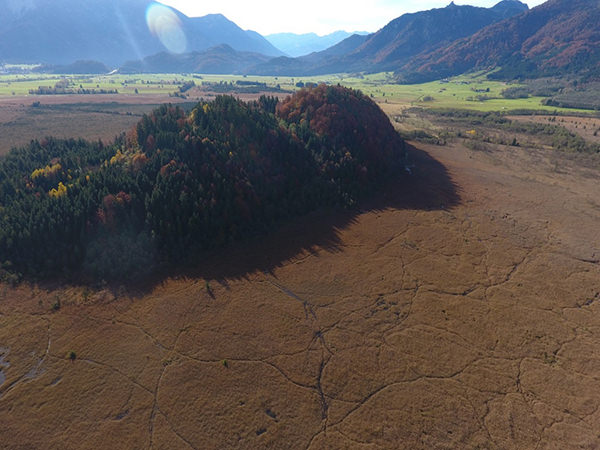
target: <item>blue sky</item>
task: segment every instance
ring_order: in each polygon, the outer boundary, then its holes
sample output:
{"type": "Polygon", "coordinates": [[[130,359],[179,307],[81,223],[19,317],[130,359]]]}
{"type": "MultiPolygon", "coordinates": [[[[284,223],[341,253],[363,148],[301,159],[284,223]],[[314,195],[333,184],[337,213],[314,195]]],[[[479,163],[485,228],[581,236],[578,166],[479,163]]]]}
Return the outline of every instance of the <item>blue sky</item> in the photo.
{"type": "MultiPolygon", "coordinates": [[[[245,29],[251,29],[266,34],[288,31],[298,33],[315,32],[322,35],[336,30],[357,31],[376,31],[393,19],[405,13],[448,6],[450,0],[306,0],[290,2],[274,0],[161,0],[162,3],[175,7],[189,16],[200,16],[212,13],[221,13],[245,29]]],[[[466,4],[489,7],[501,0],[455,0],[455,4],[466,4]]],[[[524,1],[531,7],[544,3],[545,0],[524,1]]]]}

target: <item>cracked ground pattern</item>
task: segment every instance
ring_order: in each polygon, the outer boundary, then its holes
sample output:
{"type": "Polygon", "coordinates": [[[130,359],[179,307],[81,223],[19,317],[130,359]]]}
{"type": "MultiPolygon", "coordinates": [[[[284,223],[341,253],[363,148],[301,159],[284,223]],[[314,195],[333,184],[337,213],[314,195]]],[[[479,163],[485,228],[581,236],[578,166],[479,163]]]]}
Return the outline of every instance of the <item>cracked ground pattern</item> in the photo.
{"type": "MultiPolygon", "coordinates": [[[[259,269],[231,277],[169,279],[139,296],[78,288],[0,287],[0,355],[4,355],[6,381],[0,387],[0,448],[129,449],[287,448],[294,449],[600,449],[600,185],[596,171],[564,161],[560,168],[543,153],[514,147],[493,153],[474,152],[458,146],[421,148],[445,166],[461,198],[455,206],[417,209],[385,207],[366,210],[336,232],[336,245],[307,248],[268,270],[259,269]],[[63,307],[57,312],[49,309],[59,296],[63,307]]],[[[249,249],[227,251],[206,263],[215,270],[282,245],[325,217],[317,214],[249,249]]]]}

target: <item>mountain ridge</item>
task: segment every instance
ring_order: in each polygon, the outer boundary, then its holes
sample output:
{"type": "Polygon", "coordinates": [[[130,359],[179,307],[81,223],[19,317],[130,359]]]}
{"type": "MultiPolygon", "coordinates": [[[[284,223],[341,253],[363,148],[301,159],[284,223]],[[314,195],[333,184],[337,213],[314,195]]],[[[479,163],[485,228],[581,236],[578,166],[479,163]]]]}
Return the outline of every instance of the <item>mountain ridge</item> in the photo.
{"type": "Polygon", "coordinates": [[[110,66],[118,66],[129,60],[139,59],[167,50],[170,44],[180,53],[205,50],[221,44],[228,44],[237,51],[259,53],[275,57],[283,54],[258,33],[244,30],[221,14],[213,14],[193,19],[173,8],[147,0],[80,0],[76,3],[65,0],[57,0],[51,3],[40,0],[31,0],[21,3],[10,0],[0,0],[0,8],[5,12],[0,19],[0,61],[11,63],[36,63],[60,65],[70,64],[78,60],[96,60],[110,66]]]}
{"type": "Polygon", "coordinates": [[[338,53],[328,50],[294,59],[282,57],[252,68],[253,73],[260,75],[290,75],[294,76],[319,75],[338,72],[371,72],[395,70],[411,58],[424,51],[433,49],[456,40],[473,34],[491,24],[504,20],[508,16],[528,10],[528,6],[516,0],[503,0],[491,8],[456,5],[453,1],[446,7],[413,13],[405,14],[393,20],[380,30],[363,38],[351,37],[337,45],[346,51],[338,53]]]}
{"type": "Polygon", "coordinates": [[[142,60],[128,61],[118,70],[122,73],[193,73],[216,74],[236,74],[259,61],[267,62],[270,58],[258,53],[237,51],[227,44],[221,44],[200,52],[196,51],[182,54],[175,54],[164,51],[147,57],[142,60]]]}
{"type": "Polygon", "coordinates": [[[301,34],[289,33],[277,33],[264,36],[269,42],[282,51],[288,56],[295,57],[303,56],[308,54],[325,50],[356,34],[359,35],[367,35],[371,33],[358,31],[350,32],[340,30],[321,36],[315,33],[305,33],[301,34]]]}
{"type": "Polygon", "coordinates": [[[421,82],[459,74],[467,71],[502,67],[495,78],[520,78],[529,76],[558,75],[575,72],[594,74],[600,72],[600,30],[590,25],[600,23],[600,0],[551,0],[523,14],[492,25],[483,29],[471,36],[456,41],[444,47],[420,54],[396,71],[400,82],[421,82]]]}

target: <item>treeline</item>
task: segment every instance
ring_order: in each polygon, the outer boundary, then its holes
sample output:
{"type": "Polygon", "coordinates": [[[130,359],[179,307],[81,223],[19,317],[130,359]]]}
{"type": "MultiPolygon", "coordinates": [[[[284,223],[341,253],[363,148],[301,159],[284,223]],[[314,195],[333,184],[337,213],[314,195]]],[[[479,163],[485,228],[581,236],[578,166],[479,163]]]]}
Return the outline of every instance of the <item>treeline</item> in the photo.
{"type": "Polygon", "coordinates": [[[110,145],[76,140],[47,139],[14,151],[0,160],[0,255],[4,274],[87,276],[91,280],[126,279],[144,275],[159,264],[177,264],[192,260],[203,250],[222,246],[255,233],[265,233],[281,222],[326,205],[352,205],[363,195],[375,189],[388,179],[403,158],[404,145],[385,115],[372,101],[360,93],[340,87],[320,87],[302,92],[279,105],[276,98],[263,97],[257,102],[246,103],[223,95],[210,102],[201,102],[188,114],[175,106],[163,106],[146,116],[128,133],[110,145]]]}
{"type": "MultiPolygon", "coordinates": [[[[549,53],[530,60],[524,60],[520,55],[510,57],[499,64],[500,69],[491,73],[486,77],[492,80],[528,80],[552,77],[562,78],[572,76],[576,76],[583,82],[598,81],[600,77],[600,71],[599,67],[600,55],[597,51],[580,52],[578,56],[574,54],[568,55],[563,52],[563,59],[560,66],[556,66],[552,64],[546,64],[548,57],[553,56],[549,53]],[[569,60],[568,64],[563,63],[569,60]]],[[[570,51],[576,50],[573,46],[570,51]]]]}
{"type": "Polygon", "coordinates": [[[571,81],[565,80],[543,79],[545,80],[528,80],[526,85],[508,87],[502,91],[501,95],[505,98],[510,99],[527,98],[531,96],[547,97],[541,103],[547,106],[552,106],[562,108],[573,108],[600,111],[600,92],[599,94],[600,83],[580,83],[575,80],[571,81]]]}
{"type": "Polygon", "coordinates": [[[184,93],[185,93],[196,86],[195,82],[192,80],[193,81],[185,82],[179,87],[179,92],[183,94],[184,93]]]}
{"type": "Polygon", "coordinates": [[[269,86],[265,83],[239,80],[235,82],[226,82],[222,81],[218,82],[202,82],[202,90],[224,94],[256,94],[265,92],[268,93],[286,93],[290,92],[282,89],[280,85],[273,86],[269,86]]]}
{"type": "Polygon", "coordinates": [[[550,98],[544,100],[544,105],[566,108],[573,108],[600,111],[600,93],[598,90],[600,87],[600,83],[594,83],[576,90],[569,90],[550,98]]]}
{"type": "Polygon", "coordinates": [[[30,95],[68,95],[72,94],[87,95],[110,94],[118,94],[118,90],[114,89],[91,89],[83,88],[73,89],[57,87],[44,86],[40,86],[36,89],[30,89],[29,92],[30,95]]]}

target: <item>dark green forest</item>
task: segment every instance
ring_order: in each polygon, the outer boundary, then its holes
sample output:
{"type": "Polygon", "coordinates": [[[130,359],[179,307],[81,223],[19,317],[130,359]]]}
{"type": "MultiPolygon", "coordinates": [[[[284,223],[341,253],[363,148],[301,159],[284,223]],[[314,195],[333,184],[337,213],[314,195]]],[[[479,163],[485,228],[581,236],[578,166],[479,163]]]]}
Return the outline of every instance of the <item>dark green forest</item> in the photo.
{"type": "Polygon", "coordinates": [[[144,276],[159,266],[193,263],[202,251],[223,246],[251,235],[266,233],[285,221],[324,206],[352,207],[359,199],[380,187],[394,174],[404,158],[405,145],[383,112],[362,93],[344,88],[322,85],[301,91],[282,102],[268,96],[249,104],[225,95],[197,104],[189,114],[176,106],[165,105],[142,118],[137,126],[108,145],[80,140],[61,140],[49,138],[12,151],[0,161],[0,272],[12,281],[20,278],[73,277],[93,281],[130,279],[144,276]]]}

